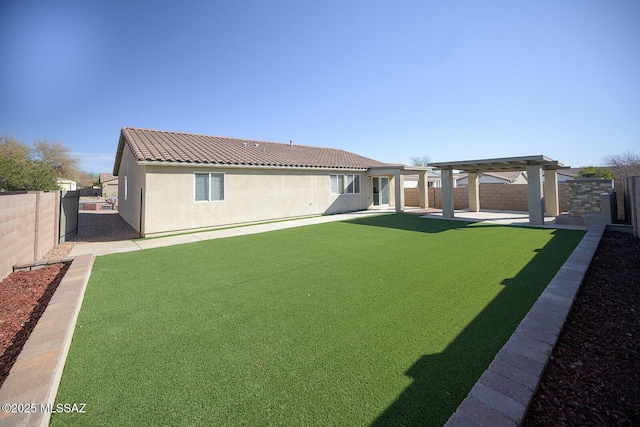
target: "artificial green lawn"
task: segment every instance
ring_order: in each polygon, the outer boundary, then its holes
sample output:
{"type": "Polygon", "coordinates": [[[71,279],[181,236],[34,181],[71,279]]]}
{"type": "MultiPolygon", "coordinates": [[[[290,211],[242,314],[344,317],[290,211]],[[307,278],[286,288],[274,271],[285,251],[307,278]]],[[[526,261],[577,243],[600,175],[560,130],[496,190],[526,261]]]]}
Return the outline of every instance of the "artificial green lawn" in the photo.
{"type": "Polygon", "coordinates": [[[86,414],[53,414],[52,425],[352,425],[442,425],[456,408],[585,233],[577,231],[508,227],[426,219],[407,214],[393,214],[101,257],[96,258],[58,393],[57,403],[86,403],[86,414]]]}

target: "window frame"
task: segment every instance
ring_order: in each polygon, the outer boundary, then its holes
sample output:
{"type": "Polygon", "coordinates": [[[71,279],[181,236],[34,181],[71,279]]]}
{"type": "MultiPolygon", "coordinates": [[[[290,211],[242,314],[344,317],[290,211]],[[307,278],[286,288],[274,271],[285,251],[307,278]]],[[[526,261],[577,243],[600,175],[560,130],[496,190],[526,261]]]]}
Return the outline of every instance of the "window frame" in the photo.
{"type": "Polygon", "coordinates": [[[361,188],[361,183],[360,174],[348,174],[346,175],[345,176],[345,191],[344,189],[345,194],[360,194],[361,188]],[[350,183],[349,181],[349,177],[351,177],[352,181],[350,183]],[[353,188],[349,192],[351,185],[353,185],[353,188]]]}
{"type": "Polygon", "coordinates": [[[361,194],[361,174],[330,174],[330,195],[341,195],[345,194],[350,195],[361,194]]]}
{"type": "Polygon", "coordinates": [[[224,172],[194,172],[194,202],[196,203],[217,202],[221,202],[225,200],[226,186],[226,177],[224,172]],[[221,193],[221,198],[212,199],[213,181],[212,176],[221,176],[222,180],[221,193]],[[207,177],[206,184],[207,188],[206,193],[206,199],[198,199],[198,187],[197,189],[198,182],[197,177],[198,175],[207,177]]]}

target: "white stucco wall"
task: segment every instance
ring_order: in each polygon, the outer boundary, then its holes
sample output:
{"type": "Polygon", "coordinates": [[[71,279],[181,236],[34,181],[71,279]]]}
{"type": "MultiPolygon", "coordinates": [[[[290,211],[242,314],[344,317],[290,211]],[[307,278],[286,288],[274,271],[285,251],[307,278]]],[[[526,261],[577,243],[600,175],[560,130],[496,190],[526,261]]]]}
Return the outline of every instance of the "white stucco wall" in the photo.
{"type": "Polygon", "coordinates": [[[140,202],[141,190],[144,197],[145,193],[145,166],[138,165],[131,152],[128,146],[125,146],[122,157],[120,167],[118,174],[118,206],[119,214],[136,230],[143,234],[145,230],[140,230],[141,218],[141,204],[140,202]],[[125,198],[125,185],[127,188],[125,198]]]}
{"type": "MultiPolygon", "coordinates": [[[[144,231],[146,236],[188,230],[194,230],[241,223],[279,219],[301,216],[353,211],[367,209],[371,203],[372,183],[364,171],[332,171],[203,167],[163,166],[147,165],[146,169],[145,220],[144,231]],[[195,201],[195,172],[221,172],[225,174],[225,201],[195,201]],[[360,174],[360,194],[330,195],[330,174],[360,174]]],[[[136,211],[132,210],[125,215],[135,218],[136,211]]],[[[122,187],[123,176],[121,172],[119,179],[122,187]]],[[[122,191],[119,197],[122,204],[122,191]]]]}

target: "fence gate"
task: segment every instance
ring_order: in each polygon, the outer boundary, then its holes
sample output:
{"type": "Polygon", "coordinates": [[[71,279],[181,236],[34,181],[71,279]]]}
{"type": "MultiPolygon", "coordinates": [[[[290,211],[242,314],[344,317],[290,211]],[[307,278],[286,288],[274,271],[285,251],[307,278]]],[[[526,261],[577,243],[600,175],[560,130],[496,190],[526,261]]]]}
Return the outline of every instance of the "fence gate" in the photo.
{"type": "Polygon", "coordinates": [[[79,192],[80,191],[61,191],[60,204],[59,229],[59,244],[64,243],[67,239],[77,235],[78,225],[79,192]]]}

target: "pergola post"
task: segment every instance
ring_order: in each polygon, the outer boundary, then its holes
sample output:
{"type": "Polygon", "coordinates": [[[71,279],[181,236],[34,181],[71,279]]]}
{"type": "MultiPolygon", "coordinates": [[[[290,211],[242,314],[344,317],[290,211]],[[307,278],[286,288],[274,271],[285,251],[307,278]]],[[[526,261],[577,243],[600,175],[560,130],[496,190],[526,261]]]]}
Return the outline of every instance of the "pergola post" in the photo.
{"type": "Polygon", "coordinates": [[[480,212],[479,190],[478,172],[468,172],[468,184],[469,212],[480,212]]]}
{"type": "Polygon", "coordinates": [[[426,208],[429,206],[428,191],[428,171],[419,174],[418,177],[419,201],[420,208],[426,208]]]}
{"type": "Polygon", "coordinates": [[[559,208],[558,187],[557,174],[557,170],[544,170],[544,194],[545,212],[547,216],[552,216],[554,217],[560,215],[559,208]]]}
{"type": "Polygon", "coordinates": [[[404,212],[405,207],[404,196],[404,176],[401,172],[396,172],[394,176],[395,192],[395,208],[396,212],[404,212]]]}
{"type": "Polygon", "coordinates": [[[442,192],[442,212],[443,218],[453,218],[454,216],[453,184],[453,172],[452,168],[446,168],[441,170],[442,192]]]}
{"type": "Polygon", "coordinates": [[[543,187],[542,182],[542,169],[540,164],[527,164],[526,169],[528,181],[528,198],[529,220],[530,224],[535,225],[544,225],[543,187]]]}

